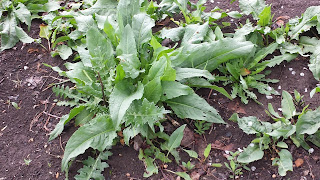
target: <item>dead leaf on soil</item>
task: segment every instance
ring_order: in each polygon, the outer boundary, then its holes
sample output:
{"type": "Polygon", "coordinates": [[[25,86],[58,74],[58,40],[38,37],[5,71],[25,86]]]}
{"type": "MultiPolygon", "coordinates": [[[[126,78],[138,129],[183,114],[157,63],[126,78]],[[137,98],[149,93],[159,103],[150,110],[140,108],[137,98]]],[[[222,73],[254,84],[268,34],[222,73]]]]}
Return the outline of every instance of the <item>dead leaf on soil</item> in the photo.
{"type": "Polygon", "coordinates": [[[234,148],[234,144],[225,145],[221,142],[217,140],[212,144],[211,143],[211,147],[214,149],[217,149],[225,151],[232,151],[234,148]]]}
{"type": "Polygon", "coordinates": [[[203,159],[204,157],[204,151],[208,144],[203,140],[201,139],[198,141],[197,142],[196,146],[198,147],[197,152],[200,158],[203,159]]]}
{"type": "Polygon", "coordinates": [[[33,89],[37,87],[37,85],[41,83],[42,81],[42,77],[33,76],[28,78],[27,78],[24,83],[24,84],[28,84],[26,85],[33,89]]]}
{"type": "Polygon", "coordinates": [[[195,140],[193,131],[191,130],[187,127],[185,127],[183,134],[183,138],[181,142],[181,146],[188,147],[195,141],[193,140],[195,140]]]}
{"type": "Polygon", "coordinates": [[[295,166],[298,167],[302,166],[302,165],[304,162],[304,160],[300,158],[298,158],[295,162],[295,166]]]}
{"type": "Polygon", "coordinates": [[[134,142],[133,140],[134,144],[133,146],[136,151],[140,151],[139,150],[141,147],[143,143],[143,141],[141,137],[141,136],[138,135],[134,137],[134,142]]]}
{"type": "Polygon", "coordinates": [[[229,109],[236,112],[237,113],[246,114],[246,112],[239,104],[239,102],[233,103],[235,102],[230,102],[228,105],[228,109],[229,109]]]}
{"type": "Polygon", "coordinates": [[[191,179],[194,180],[199,180],[201,176],[205,174],[205,171],[202,169],[198,169],[200,170],[193,171],[190,176],[191,176],[191,179]]]}
{"type": "Polygon", "coordinates": [[[39,49],[31,48],[29,48],[27,52],[30,54],[34,53],[35,52],[39,52],[39,49]]]}

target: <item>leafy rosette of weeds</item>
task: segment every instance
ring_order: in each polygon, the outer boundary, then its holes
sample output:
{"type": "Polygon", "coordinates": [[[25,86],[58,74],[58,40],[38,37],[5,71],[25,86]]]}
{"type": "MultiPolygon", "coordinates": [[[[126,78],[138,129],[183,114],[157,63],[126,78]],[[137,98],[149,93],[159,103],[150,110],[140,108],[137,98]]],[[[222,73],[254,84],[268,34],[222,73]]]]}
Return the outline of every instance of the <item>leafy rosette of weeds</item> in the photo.
{"type": "Polygon", "coordinates": [[[274,158],[272,164],[278,166],[278,171],[281,176],[285,176],[288,171],[293,171],[292,154],[287,150],[288,146],[285,141],[290,138],[297,147],[302,147],[312,153],[313,149],[307,144],[307,140],[320,148],[320,133],[319,129],[320,125],[319,117],[320,109],[314,110],[307,110],[308,106],[303,107],[302,112],[297,112],[297,107],[302,101],[301,95],[295,91],[295,99],[287,91],[283,91],[281,104],[282,116],[277,112],[274,109],[269,102],[267,113],[272,117],[272,119],[277,122],[272,123],[260,121],[257,117],[252,116],[239,118],[237,114],[235,114],[229,119],[238,123],[239,127],[247,134],[254,134],[257,136],[251,143],[239,156],[237,160],[242,163],[248,163],[262,159],[264,155],[264,150],[275,150],[279,156],[279,157],[274,158]]]}
{"type": "Polygon", "coordinates": [[[26,24],[30,31],[31,21],[35,18],[39,18],[37,13],[42,12],[49,12],[58,10],[60,7],[59,3],[57,2],[45,0],[39,0],[33,1],[29,0],[23,1],[16,1],[2,0],[0,3],[0,16],[1,14],[0,22],[1,46],[0,51],[14,47],[19,40],[25,43],[31,43],[35,41],[34,39],[27,35],[27,33],[19,26],[20,22],[26,24]]]}
{"type": "MultiPolygon", "coordinates": [[[[62,76],[68,77],[75,87],[56,86],[52,89],[58,96],[68,99],[57,104],[66,105],[73,107],[70,113],[62,117],[54,130],[50,133],[50,140],[54,139],[63,131],[64,125],[74,118],[77,125],[81,126],[70,138],[66,146],[64,157],[62,161],[62,170],[68,171],[70,161],[89,148],[95,149],[101,152],[110,148],[119,140],[117,132],[121,131],[123,135],[123,140],[128,146],[130,139],[138,135],[143,136],[151,147],[145,150],[141,150],[140,158],[144,160],[147,166],[145,177],[150,176],[158,171],[153,161],[159,159],[165,162],[170,162],[169,155],[173,155],[179,163],[179,154],[176,150],[179,146],[182,138],[185,125],[180,127],[169,136],[164,132],[164,128],[161,123],[165,120],[164,115],[172,112],[164,107],[169,107],[181,119],[187,118],[215,123],[224,123],[217,111],[185,84],[188,79],[198,78],[204,81],[215,78],[208,71],[184,67],[173,64],[172,57],[180,53],[161,45],[152,34],[152,28],[155,24],[154,20],[146,13],[140,10],[140,3],[136,1],[120,0],[117,6],[117,16],[108,16],[104,24],[104,31],[99,29],[99,22],[93,21],[93,25],[89,27],[83,40],[87,43],[79,46],[84,47],[80,50],[76,47],[80,55],[80,61],[65,64],[66,72],[57,67],[51,67],[62,76]],[[152,139],[160,138],[165,141],[154,146],[152,139]]],[[[223,89],[209,84],[214,88],[228,96],[228,93],[223,89]]]]}

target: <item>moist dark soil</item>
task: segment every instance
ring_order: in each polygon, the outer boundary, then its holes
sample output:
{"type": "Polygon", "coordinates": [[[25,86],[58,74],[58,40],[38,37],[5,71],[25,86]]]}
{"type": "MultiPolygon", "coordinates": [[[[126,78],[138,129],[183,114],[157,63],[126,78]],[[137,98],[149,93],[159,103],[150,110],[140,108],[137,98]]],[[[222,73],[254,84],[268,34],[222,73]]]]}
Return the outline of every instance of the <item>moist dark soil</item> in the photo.
{"type": "MultiPolygon", "coordinates": [[[[51,142],[48,142],[48,135],[58,121],[61,116],[68,113],[69,109],[61,107],[55,105],[55,96],[50,88],[50,84],[64,81],[58,75],[49,68],[45,67],[42,62],[54,66],[60,66],[65,62],[58,58],[52,58],[48,52],[38,44],[32,44],[24,45],[20,42],[12,49],[1,52],[0,57],[0,160],[0,180],[40,179],[38,180],[65,179],[65,174],[61,172],[60,165],[66,143],[69,138],[76,129],[71,123],[59,137],[51,142]],[[18,109],[12,106],[13,102],[18,104],[18,109]]],[[[258,105],[251,100],[246,106],[238,99],[231,101],[219,94],[212,93],[207,89],[201,89],[196,92],[206,99],[214,107],[218,110],[228,125],[215,125],[202,136],[197,135],[191,131],[190,139],[192,139],[190,147],[198,152],[203,150],[206,145],[210,143],[216,145],[209,157],[213,164],[226,162],[226,150],[233,151],[247,146],[253,138],[243,133],[236,125],[228,120],[231,115],[236,112],[243,116],[257,116],[265,122],[271,119],[264,113],[267,103],[272,103],[276,110],[280,106],[281,96],[273,96],[273,99],[267,99],[262,95],[258,95],[259,99],[263,106],[258,105]]],[[[294,167],[294,172],[288,172],[287,176],[283,178],[277,175],[277,167],[271,165],[272,154],[266,154],[263,160],[250,164],[248,168],[255,167],[255,171],[246,171],[238,178],[245,179],[320,179],[320,149],[314,146],[315,152],[310,154],[303,149],[290,144],[289,150],[293,155],[293,161],[301,158],[305,162],[299,167],[294,167]]],[[[272,69],[272,74],[268,77],[279,79],[280,82],[272,86],[277,89],[286,90],[292,93],[295,89],[304,95],[306,104],[310,104],[310,108],[314,109],[319,106],[320,94],[310,100],[309,93],[318,83],[308,69],[308,58],[298,57],[290,62],[282,64],[272,69]],[[291,71],[297,72],[294,76],[291,71]]],[[[120,180],[125,179],[143,179],[144,165],[138,158],[138,152],[131,147],[117,145],[112,148],[113,155],[107,163],[111,166],[104,172],[106,179],[120,180]]],[[[307,7],[320,4],[319,0],[289,0],[285,1],[267,0],[267,4],[272,4],[272,11],[276,18],[280,16],[288,16],[292,18],[301,15],[307,7]]],[[[197,171],[192,173],[196,176],[201,174],[201,179],[228,179],[229,171],[225,168],[215,168],[211,167],[205,173],[200,167],[197,171]]],[[[231,5],[225,0],[217,0],[213,2],[208,1],[207,8],[211,9],[217,6],[223,9],[238,10],[237,2],[231,5]]],[[[92,152],[88,151],[74,162],[70,169],[69,177],[73,177],[81,166],[81,160],[85,159],[92,152]]],[[[159,174],[148,179],[176,179],[174,175],[164,169],[160,169],[159,174]]],[[[29,35],[34,38],[38,38],[40,21],[33,21],[29,35]]],[[[181,168],[175,164],[168,164],[168,169],[181,172],[181,168]]],[[[182,154],[182,159],[188,162],[187,156],[182,154]]],[[[158,166],[164,166],[160,161],[158,166]]],[[[44,46],[48,45],[43,41],[44,46]]],[[[188,126],[192,130],[193,126],[188,126]]]]}

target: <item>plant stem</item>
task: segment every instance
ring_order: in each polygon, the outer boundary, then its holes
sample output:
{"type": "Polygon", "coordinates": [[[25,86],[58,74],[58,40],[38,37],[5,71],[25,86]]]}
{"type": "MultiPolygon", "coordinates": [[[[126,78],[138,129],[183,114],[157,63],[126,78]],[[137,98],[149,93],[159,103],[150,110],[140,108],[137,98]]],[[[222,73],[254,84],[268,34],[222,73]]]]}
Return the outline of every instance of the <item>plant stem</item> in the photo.
{"type": "Polygon", "coordinates": [[[102,93],[103,97],[104,105],[107,105],[106,96],[105,98],[104,90],[104,86],[101,79],[100,73],[98,71],[97,75],[98,73],[98,78],[100,82],[101,86],[102,93]]]}

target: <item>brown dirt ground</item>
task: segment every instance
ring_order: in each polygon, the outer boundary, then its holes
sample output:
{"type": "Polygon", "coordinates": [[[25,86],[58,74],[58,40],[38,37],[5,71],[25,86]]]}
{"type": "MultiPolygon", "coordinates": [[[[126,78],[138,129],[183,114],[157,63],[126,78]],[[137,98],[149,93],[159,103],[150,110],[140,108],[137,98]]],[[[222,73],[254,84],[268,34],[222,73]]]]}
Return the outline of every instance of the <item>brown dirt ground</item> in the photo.
{"type": "MultiPolygon", "coordinates": [[[[69,111],[65,108],[54,106],[55,97],[48,85],[54,82],[59,82],[58,75],[40,64],[46,63],[54,66],[64,64],[59,58],[53,58],[37,44],[25,45],[19,43],[15,48],[1,52],[0,57],[0,157],[0,180],[15,179],[19,180],[32,179],[46,180],[53,179],[64,179],[64,175],[60,169],[61,156],[63,155],[63,149],[68,139],[75,129],[72,125],[68,126],[61,136],[52,142],[48,142],[48,133],[58,121],[60,117],[69,111]],[[19,104],[20,110],[15,109],[9,102],[15,102],[19,104]],[[31,160],[28,166],[25,160],[31,160]]],[[[291,92],[295,89],[305,95],[305,100],[313,109],[319,106],[320,95],[316,95],[313,99],[309,99],[309,92],[318,83],[307,68],[308,59],[300,57],[288,63],[282,64],[272,69],[271,78],[277,78],[281,81],[273,87],[277,88],[280,84],[282,89],[291,92]],[[295,70],[297,75],[292,75],[289,67],[295,70]],[[305,73],[303,77],[299,76],[300,72],[305,73]]],[[[104,173],[106,178],[116,180],[129,179],[125,173],[129,173],[131,178],[143,179],[144,166],[142,162],[138,160],[138,153],[132,148],[118,145],[112,148],[113,155],[108,162],[110,166],[104,173]]],[[[195,136],[195,143],[191,146],[196,150],[209,143],[214,143],[218,140],[226,145],[234,144],[234,149],[245,147],[253,137],[243,134],[236,124],[230,122],[228,126],[215,125],[212,132],[207,134],[203,137],[195,136]]],[[[209,103],[219,110],[226,122],[233,112],[238,112],[245,116],[254,115],[263,120],[269,120],[264,111],[265,107],[259,106],[254,102],[244,105],[237,99],[230,101],[218,94],[208,98],[209,103]]],[[[286,178],[277,177],[274,179],[312,179],[312,173],[315,179],[320,179],[320,149],[315,147],[315,152],[311,156],[304,150],[291,145],[290,150],[293,154],[293,161],[301,157],[306,162],[300,167],[295,167],[293,172],[289,172],[286,178]]],[[[299,16],[307,7],[320,4],[319,0],[289,0],[285,1],[267,0],[267,3],[272,3],[272,9],[276,17],[286,15],[292,17],[299,16]]],[[[267,154],[266,159],[248,165],[258,168],[253,172],[247,172],[239,179],[272,179],[272,175],[277,173],[277,167],[271,166],[271,154],[267,154]]],[[[224,179],[229,176],[226,168],[211,168],[209,172],[200,179],[224,179]]],[[[226,0],[218,0],[207,4],[208,8],[218,6],[223,9],[237,10],[237,3],[231,5],[226,0]]],[[[213,162],[225,162],[224,151],[214,149],[210,155],[213,162]]],[[[280,106],[280,97],[275,97],[271,100],[267,100],[264,96],[259,95],[259,99],[265,106],[270,101],[276,109],[280,106]]],[[[33,38],[38,38],[39,26],[40,22],[34,20],[30,34],[33,38]]],[[[167,171],[159,171],[159,175],[148,179],[174,179],[167,171]]],[[[81,162],[75,161],[70,171],[71,178],[81,166],[81,162]]],[[[197,92],[206,99],[210,91],[209,90],[204,89],[197,92]]],[[[174,164],[169,164],[169,168],[175,171],[181,169],[174,164]]],[[[77,159],[81,160],[86,158],[87,153],[77,159]]],[[[186,162],[188,159],[183,158],[186,162]]]]}

